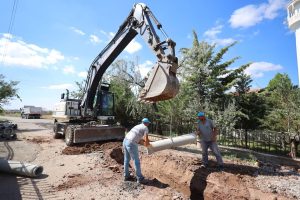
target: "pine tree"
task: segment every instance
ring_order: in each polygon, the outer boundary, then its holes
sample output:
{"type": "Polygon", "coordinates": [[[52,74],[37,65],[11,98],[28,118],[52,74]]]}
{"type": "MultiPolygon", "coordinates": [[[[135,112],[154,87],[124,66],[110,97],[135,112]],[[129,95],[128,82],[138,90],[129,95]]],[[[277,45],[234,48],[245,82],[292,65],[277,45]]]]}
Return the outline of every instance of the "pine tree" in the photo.
{"type": "Polygon", "coordinates": [[[184,92],[190,96],[190,101],[191,103],[186,106],[185,110],[189,111],[193,111],[195,116],[197,111],[201,110],[205,111],[214,118],[218,118],[216,115],[222,114],[229,104],[234,105],[231,98],[228,94],[229,92],[237,82],[239,76],[250,64],[246,64],[234,69],[232,66],[240,57],[235,57],[227,61],[223,62],[223,58],[230,48],[234,46],[236,42],[222,48],[215,53],[216,49],[216,45],[211,45],[204,41],[199,42],[196,32],[193,32],[194,36],[193,45],[191,48],[185,48],[181,49],[183,57],[180,66],[180,73],[183,79],[184,88],[188,90],[184,92]]]}

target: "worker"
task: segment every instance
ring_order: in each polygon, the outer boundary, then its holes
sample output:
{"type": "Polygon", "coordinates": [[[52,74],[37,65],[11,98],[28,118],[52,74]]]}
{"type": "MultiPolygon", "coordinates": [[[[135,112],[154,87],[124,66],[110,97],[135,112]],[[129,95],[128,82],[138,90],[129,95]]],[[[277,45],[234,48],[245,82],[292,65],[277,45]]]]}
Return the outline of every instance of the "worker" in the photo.
{"type": "Polygon", "coordinates": [[[217,129],[213,120],[206,118],[205,113],[203,112],[198,112],[197,117],[198,115],[198,123],[196,132],[200,137],[201,141],[202,155],[202,163],[201,167],[203,168],[207,168],[208,164],[208,148],[210,148],[214,154],[216,158],[218,166],[216,167],[220,170],[223,170],[223,160],[221,155],[216,141],[217,139],[217,129]]]}
{"type": "Polygon", "coordinates": [[[134,161],[136,175],[137,179],[137,183],[139,183],[143,184],[147,182],[143,176],[141,172],[140,162],[138,148],[138,144],[141,144],[145,146],[149,146],[150,145],[148,135],[149,130],[148,129],[149,124],[151,123],[148,118],[142,118],[142,123],[133,127],[126,135],[123,142],[124,154],[124,181],[127,181],[131,179],[129,172],[129,163],[131,159],[134,161]]]}

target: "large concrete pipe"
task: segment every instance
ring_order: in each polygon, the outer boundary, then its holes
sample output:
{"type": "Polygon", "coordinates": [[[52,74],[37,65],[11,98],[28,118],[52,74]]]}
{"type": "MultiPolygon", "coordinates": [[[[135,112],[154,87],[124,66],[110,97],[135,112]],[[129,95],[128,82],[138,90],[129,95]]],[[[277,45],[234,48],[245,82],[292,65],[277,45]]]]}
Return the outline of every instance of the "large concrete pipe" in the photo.
{"type": "Polygon", "coordinates": [[[197,136],[193,133],[189,134],[188,134],[176,137],[160,140],[154,142],[150,142],[151,145],[147,147],[147,150],[148,154],[151,154],[155,152],[163,150],[168,149],[175,147],[189,144],[194,143],[196,143],[197,136]]]}
{"type": "Polygon", "coordinates": [[[43,167],[41,166],[36,165],[22,162],[18,161],[16,161],[0,159],[0,172],[11,173],[17,174],[18,175],[32,177],[36,177],[42,174],[43,170],[43,167]]]}

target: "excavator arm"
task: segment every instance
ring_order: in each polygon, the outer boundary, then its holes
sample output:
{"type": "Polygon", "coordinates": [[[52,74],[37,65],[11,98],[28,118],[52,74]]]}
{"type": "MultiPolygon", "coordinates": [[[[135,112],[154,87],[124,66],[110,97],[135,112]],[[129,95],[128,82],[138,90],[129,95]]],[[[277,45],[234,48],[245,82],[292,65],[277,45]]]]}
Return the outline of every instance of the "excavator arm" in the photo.
{"type": "Polygon", "coordinates": [[[135,37],[139,33],[157,57],[157,61],[154,67],[151,69],[150,74],[146,82],[144,87],[139,94],[139,98],[141,101],[153,103],[160,101],[167,100],[175,97],[179,90],[179,82],[176,76],[176,72],[178,65],[178,60],[175,54],[175,42],[169,38],[162,28],[162,26],[155,17],[149,8],[144,3],[137,3],[133,8],[126,19],[119,28],[119,29],[113,38],[109,43],[94,60],[89,68],[88,75],[85,85],[83,98],[80,105],[82,112],[81,112],[83,116],[91,116],[93,111],[93,104],[99,83],[101,80],[106,70],[117,57],[135,37]],[[162,32],[166,39],[162,41],[157,34],[152,21],[155,23],[157,29],[162,32]]]}

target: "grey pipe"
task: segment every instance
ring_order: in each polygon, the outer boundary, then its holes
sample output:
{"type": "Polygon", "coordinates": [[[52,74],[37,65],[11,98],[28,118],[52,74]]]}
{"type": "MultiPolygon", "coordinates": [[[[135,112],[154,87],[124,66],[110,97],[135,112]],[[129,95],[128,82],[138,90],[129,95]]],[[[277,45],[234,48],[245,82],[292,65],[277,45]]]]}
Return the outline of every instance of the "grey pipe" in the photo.
{"type": "Polygon", "coordinates": [[[0,172],[11,173],[23,176],[32,177],[36,177],[42,174],[43,170],[43,167],[41,166],[28,163],[24,163],[24,162],[8,160],[0,159],[0,172]]]}
{"type": "Polygon", "coordinates": [[[155,152],[163,150],[168,149],[175,147],[193,143],[196,143],[197,136],[193,133],[189,133],[191,134],[182,135],[177,137],[160,140],[154,142],[150,142],[150,146],[147,147],[147,150],[148,154],[151,154],[155,152]]]}

